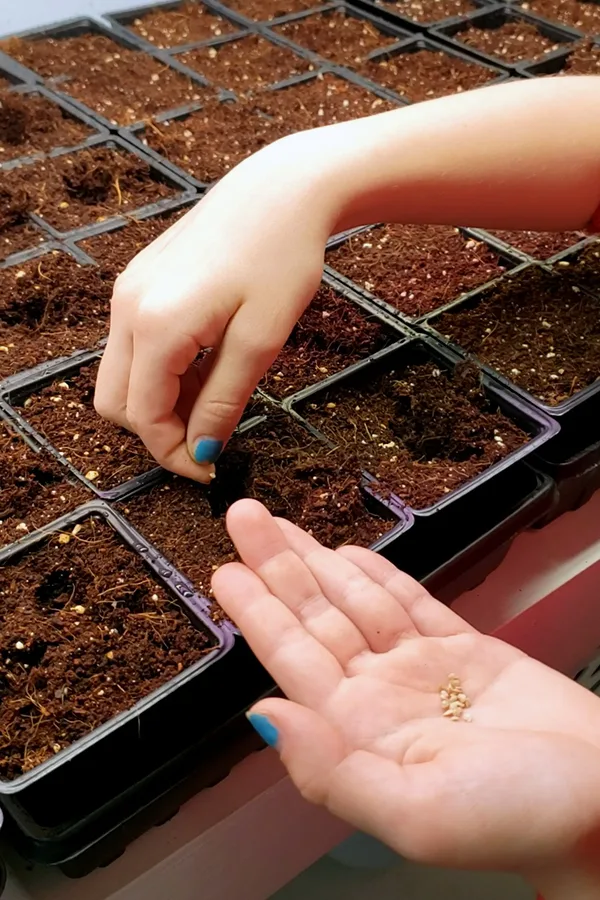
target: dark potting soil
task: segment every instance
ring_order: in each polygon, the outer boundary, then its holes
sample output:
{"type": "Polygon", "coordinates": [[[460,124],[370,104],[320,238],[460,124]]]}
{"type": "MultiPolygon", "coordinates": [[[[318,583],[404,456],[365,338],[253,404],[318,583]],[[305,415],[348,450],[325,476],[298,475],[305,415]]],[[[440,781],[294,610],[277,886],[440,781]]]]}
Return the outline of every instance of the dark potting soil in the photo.
{"type": "Polygon", "coordinates": [[[380,483],[416,509],[427,508],[519,447],[529,438],[487,400],[481,386],[481,371],[471,363],[459,365],[453,376],[428,363],[410,366],[400,371],[391,371],[377,377],[372,373],[352,385],[334,387],[310,401],[306,401],[298,410],[340,448],[357,453],[362,467],[378,479],[380,483]]]}
{"type": "Polygon", "coordinates": [[[47,152],[56,147],[70,147],[78,144],[90,136],[92,130],[83,123],[69,116],[60,106],[37,94],[19,94],[12,92],[5,92],[0,95],[0,162],[40,152],[47,152]]]}
{"type": "Polygon", "coordinates": [[[385,347],[402,337],[384,328],[382,324],[330,287],[323,285],[293,330],[284,347],[260,384],[261,388],[277,398],[283,397],[321,380],[385,347]]]}
{"type": "Polygon", "coordinates": [[[152,469],[157,465],[138,437],[101,418],[94,410],[93,401],[95,385],[99,362],[82,369],[78,374],[60,379],[38,392],[32,394],[19,405],[19,410],[31,425],[41,434],[92,483],[102,490],[107,490],[122,484],[134,477],[152,469]]]}
{"type": "Polygon", "coordinates": [[[104,35],[87,34],[75,37],[29,40],[11,39],[3,43],[0,47],[21,63],[44,77],[58,79],[57,87],[111,121],[123,126],[200,99],[204,89],[187,77],[141,51],[127,49],[104,35]]]}
{"type": "Polygon", "coordinates": [[[447,303],[501,274],[504,270],[497,254],[485,244],[463,236],[457,229],[445,226],[420,226],[384,225],[353,236],[338,248],[327,253],[326,262],[340,273],[409,316],[419,316],[447,303]]]}
{"type": "Polygon", "coordinates": [[[600,302],[583,292],[570,276],[563,280],[536,267],[532,267],[514,276],[508,276],[483,293],[479,302],[448,312],[433,322],[437,330],[524,389],[551,406],[557,405],[596,380],[600,374],[600,302]]]}
{"type": "Polygon", "coordinates": [[[359,69],[366,78],[379,83],[414,102],[430,99],[473,89],[485,84],[498,77],[498,73],[474,63],[470,63],[442,52],[423,50],[413,53],[400,53],[385,59],[367,62],[359,69]]]}
{"type": "MultiPolygon", "coordinates": [[[[104,147],[95,147],[26,165],[7,171],[0,171],[0,191],[13,199],[12,209],[20,203],[30,212],[34,212],[60,231],[65,232],[106,219],[111,216],[127,213],[175,193],[174,188],[163,181],[148,164],[133,154],[104,147]]],[[[3,219],[10,215],[10,210],[0,218],[0,231],[3,219]]]]}
{"type": "Polygon", "coordinates": [[[124,504],[126,517],[204,594],[209,594],[211,573],[219,566],[235,558],[235,552],[225,530],[224,513],[232,503],[246,496],[259,500],[275,515],[287,518],[311,533],[326,546],[333,547],[348,543],[367,546],[388,530],[393,523],[367,512],[360,486],[361,473],[353,451],[332,451],[279,411],[246,435],[235,435],[217,465],[217,478],[208,488],[183,479],[175,478],[124,504]]]}
{"type": "Polygon", "coordinates": [[[570,283],[582,285],[600,296],[600,243],[594,243],[584,249],[575,256],[561,261],[554,266],[554,270],[570,283]]]}
{"type": "Polygon", "coordinates": [[[79,243],[79,247],[101,265],[102,269],[113,279],[123,271],[131,260],[149,244],[157,238],[191,208],[187,207],[158,216],[142,220],[132,220],[122,227],[87,239],[79,243]]]}
{"type": "Polygon", "coordinates": [[[593,0],[557,0],[528,0],[522,4],[522,8],[527,9],[547,19],[556,21],[566,26],[578,29],[588,34],[600,34],[600,6],[593,0]]]}
{"type": "Polygon", "coordinates": [[[185,2],[173,9],[154,9],[136,19],[127,26],[134,33],[161,48],[167,48],[216,38],[238,30],[228,20],[211,12],[200,2],[185,2]]]}
{"type": "Polygon", "coordinates": [[[447,18],[469,14],[478,8],[472,0],[394,0],[388,0],[376,0],[377,4],[398,13],[403,16],[419,23],[429,24],[443,20],[447,18]]]}
{"type": "Polygon", "coordinates": [[[568,55],[564,66],[559,74],[564,75],[597,75],[600,71],[600,47],[590,41],[584,41],[577,45],[575,50],[568,55]]]}
{"type": "Polygon", "coordinates": [[[310,8],[315,6],[314,0],[228,0],[227,6],[251,19],[258,21],[266,21],[295,12],[310,8]]]}
{"type": "Polygon", "coordinates": [[[71,355],[75,350],[93,347],[108,331],[109,308],[112,291],[112,276],[94,266],[81,266],[69,255],[55,251],[21,265],[0,270],[0,377],[4,377],[57,357],[71,355]]]}
{"type": "Polygon", "coordinates": [[[0,697],[0,777],[10,780],[32,769],[143,698],[200,659],[211,649],[212,637],[192,625],[178,605],[106,524],[90,518],[67,534],[51,536],[39,549],[0,569],[0,697]]]}
{"type": "Polygon", "coordinates": [[[349,120],[390,110],[397,107],[391,102],[384,100],[349,82],[332,74],[327,74],[287,88],[263,94],[260,98],[260,107],[284,126],[288,133],[349,120]]]}
{"type": "Polygon", "coordinates": [[[84,486],[71,484],[66,480],[64,469],[47,454],[34,451],[4,423],[0,421],[0,547],[11,543],[75,508],[89,498],[84,486]]]}
{"type": "Polygon", "coordinates": [[[43,232],[30,221],[28,214],[28,197],[23,191],[10,189],[4,186],[0,186],[0,263],[13,254],[32,249],[48,240],[48,235],[43,232]]]}
{"type": "Polygon", "coordinates": [[[275,30],[293,42],[338,64],[353,67],[364,62],[368,54],[391,44],[399,39],[379,31],[371,22],[362,20],[346,14],[342,9],[329,13],[324,13],[293,21],[281,26],[277,26],[275,30]]]}
{"type": "Polygon", "coordinates": [[[585,233],[576,231],[570,232],[552,233],[525,231],[520,232],[506,231],[495,231],[490,233],[515,248],[537,259],[546,260],[558,253],[565,250],[574,245],[586,237],[585,233]]]}
{"type": "Polygon", "coordinates": [[[201,181],[210,182],[217,180],[245,158],[283,135],[285,131],[283,124],[261,113],[259,105],[252,100],[241,98],[239,102],[220,103],[216,100],[205,104],[201,110],[178,119],[151,125],[144,130],[143,141],[154,150],[201,181]]]}
{"type": "Polygon", "coordinates": [[[184,65],[198,72],[215,85],[232,90],[241,94],[279,82],[309,70],[309,65],[302,57],[259,36],[253,35],[237,41],[227,42],[214,47],[194,49],[177,57],[184,65]]]}
{"type": "Polygon", "coordinates": [[[498,28],[482,28],[472,27],[458,33],[455,38],[473,49],[481,51],[506,63],[515,63],[523,61],[535,60],[552,51],[559,49],[561,45],[555,43],[544,35],[533,25],[520,21],[507,22],[498,28]]]}

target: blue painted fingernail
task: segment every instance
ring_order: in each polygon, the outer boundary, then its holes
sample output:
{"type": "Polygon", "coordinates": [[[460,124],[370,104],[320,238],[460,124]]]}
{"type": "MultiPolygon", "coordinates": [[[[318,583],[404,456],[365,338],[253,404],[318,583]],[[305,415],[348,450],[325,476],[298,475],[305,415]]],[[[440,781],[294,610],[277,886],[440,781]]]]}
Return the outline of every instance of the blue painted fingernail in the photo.
{"type": "Polygon", "coordinates": [[[202,437],[196,442],[194,450],[194,460],[199,464],[211,464],[216,462],[222,451],[223,447],[223,442],[214,438],[208,437],[202,437]]]}
{"type": "Polygon", "coordinates": [[[278,730],[265,715],[249,713],[247,716],[249,722],[267,745],[271,747],[276,747],[278,742],[279,736],[278,730]]]}

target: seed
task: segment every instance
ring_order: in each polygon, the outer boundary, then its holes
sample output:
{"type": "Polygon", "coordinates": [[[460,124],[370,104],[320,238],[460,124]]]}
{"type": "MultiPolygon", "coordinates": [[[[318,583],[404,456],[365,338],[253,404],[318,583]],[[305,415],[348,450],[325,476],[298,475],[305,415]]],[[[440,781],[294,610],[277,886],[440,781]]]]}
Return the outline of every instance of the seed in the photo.
{"type": "Polygon", "coordinates": [[[75,536],[81,531],[83,526],[80,524],[76,524],[72,530],[72,535],[75,536]]]}
{"type": "Polygon", "coordinates": [[[25,646],[22,641],[21,642],[20,640],[15,643],[15,648],[20,651],[24,650],[25,648],[25,646]]]}
{"type": "Polygon", "coordinates": [[[113,660],[114,658],[114,652],[112,651],[108,651],[106,654],[106,658],[110,660],[113,660]]]}
{"type": "Polygon", "coordinates": [[[73,611],[77,614],[81,614],[85,613],[85,607],[82,605],[77,605],[73,606],[73,611]]]}
{"type": "Polygon", "coordinates": [[[99,472],[94,470],[90,470],[85,474],[85,478],[90,481],[92,481],[96,480],[99,476],[99,472]]]}
{"type": "Polygon", "coordinates": [[[70,542],[71,538],[70,534],[63,533],[61,534],[60,534],[58,539],[59,543],[63,544],[67,544],[70,542]]]}

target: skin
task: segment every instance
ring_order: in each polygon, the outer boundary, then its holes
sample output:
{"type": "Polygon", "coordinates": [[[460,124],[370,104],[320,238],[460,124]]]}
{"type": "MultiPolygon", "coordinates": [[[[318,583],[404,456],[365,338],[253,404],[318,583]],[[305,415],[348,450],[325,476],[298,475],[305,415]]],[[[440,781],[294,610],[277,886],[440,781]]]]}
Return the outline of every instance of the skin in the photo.
{"type": "Polygon", "coordinates": [[[600,203],[600,78],[572,77],[502,85],[435,100],[359,120],[304,132],[278,141],[243,162],[217,184],[195,208],[134,259],[116,283],[112,305],[110,335],[98,377],[95,403],[99,413],[138,434],[158,461],[170,470],[206,482],[214,472],[212,465],[198,465],[193,459],[199,437],[207,437],[222,445],[230,436],[254,387],[278,353],[320,284],[326,242],[331,234],[349,227],[381,221],[545,230],[581,229],[587,225],[600,203]],[[200,348],[215,348],[201,368],[192,365],[200,348]]]}
{"type": "Polygon", "coordinates": [[[402,855],[427,864],[512,871],[525,876],[549,900],[591,900],[599,897],[598,840],[600,821],[600,700],[585,689],[505,643],[478,632],[387,561],[368,550],[347,546],[331,552],[291,523],[273,518],[258,502],[244,499],[229,509],[228,529],[243,562],[224,565],[213,577],[214,594],[288,698],[262,700],[251,712],[267,717],[278,731],[277,750],[302,796],[377,837],[402,855]],[[456,672],[471,703],[471,723],[443,719],[439,691],[456,672]]]}

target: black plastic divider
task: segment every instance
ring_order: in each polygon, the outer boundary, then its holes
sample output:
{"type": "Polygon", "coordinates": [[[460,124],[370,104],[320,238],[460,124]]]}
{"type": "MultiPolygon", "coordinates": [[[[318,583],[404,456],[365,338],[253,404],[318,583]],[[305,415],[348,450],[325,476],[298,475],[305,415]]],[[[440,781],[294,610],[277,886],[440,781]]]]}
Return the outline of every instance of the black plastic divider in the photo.
{"type": "MultiPolygon", "coordinates": [[[[348,0],[349,3],[359,9],[374,12],[391,22],[395,22],[401,27],[419,32],[425,32],[431,29],[448,23],[458,17],[454,16],[443,17],[426,22],[416,20],[410,16],[408,8],[403,14],[401,3],[394,4],[392,0],[348,0]],[[393,10],[395,5],[398,11],[393,10]]],[[[497,0],[471,0],[475,8],[485,8],[498,5],[497,0]]],[[[435,6],[435,0],[432,1],[435,6]]]]}
{"type": "Polygon", "coordinates": [[[9,56],[4,51],[0,50],[0,78],[4,78],[8,81],[10,86],[34,85],[38,81],[30,70],[22,66],[9,56]]]}
{"type": "Polygon", "coordinates": [[[488,244],[499,253],[504,255],[509,254],[523,263],[545,263],[549,265],[561,258],[566,253],[570,253],[583,247],[596,240],[595,238],[583,237],[577,242],[564,250],[552,255],[551,257],[535,256],[529,254],[497,236],[482,229],[471,228],[467,231],[476,239],[488,244]]]}
{"type": "Polygon", "coordinates": [[[432,36],[484,61],[503,68],[519,75],[523,67],[532,61],[525,60],[512,63],[502,58],[493,56],[466,44],[460,40],[460,33],[472,27],[494,29],[510,22],[521,22],[536,27],[541,34],[557,44],[566,44],[579,40],[579,34],[574,30],[550,23],[520,8],[507,5],[501,5],[489,10],[482,10],[454,20],[446,25],[431,29],[432,36]]]}
{"type": "MultiPolygon", "coordinates": [[[[530,11],[540,19],[553,26],[559,28],[563,28],[567,27],[576,32],[583,38],[592,39],[600,38],[600,24],[596,30],[589,30],[577,26],[567,25],[541,12],[530,11]]],[[[518,8],[527,8],[527,0],[507,0],[507,3],[518,8]]],[[[597,5],[597,0],[586,0],[590,6],[597,5]]]]}
{"type": "MultiPolygon", "coordinates": [[[[191,189],[202,192],[210,186],[210,182],[205,182],[198,179],[191,173],[174,162],[167,156],[160,153],[144,142],[143,136],[151,126],[139,124],[131,128],[120,129],[121,138],[136,149],[152,159],[155,163],[169,166],[180,178],[188,183],[191,189]]],[[[195,104],[183,108],[167,117],[156,118],[154,128],[171,121],[184,120],[189,116],[202,110],[202,104],[195,104]]],[[[226,103],[235,101],[222,101],[226,103]]]]}
{"type": "MultiPolygon", "coordinates": [[[[563,71],[573,50],[577,49],[576,45],[572,45],[574,46],[562,48],[548,55],[543,59],[537,62],[520,64],[517,68],[517,73],[523,77],[529,78],[550,75],[555,75],[563,71]]],[[[600,50],[600,37],[592,40],[595,48],[600,50]]]]}

